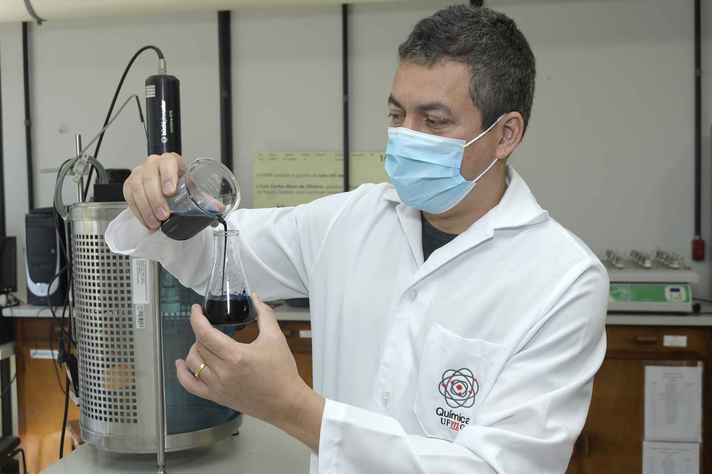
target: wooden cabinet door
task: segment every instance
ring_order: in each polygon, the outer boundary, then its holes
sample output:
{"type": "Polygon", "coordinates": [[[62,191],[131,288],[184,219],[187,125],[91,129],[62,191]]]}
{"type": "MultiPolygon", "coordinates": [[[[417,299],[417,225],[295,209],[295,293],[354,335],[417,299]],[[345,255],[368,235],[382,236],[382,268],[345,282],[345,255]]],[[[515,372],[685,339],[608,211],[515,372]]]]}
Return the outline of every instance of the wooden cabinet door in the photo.
{"type": "MultiPolygon", "coordinates": [[[[64,393],[61,384],[65,383],[64,373],[57,370],[52,360],[31,358],[31,349],[50,349],[49,340],[51,330],[56,345],[58,329],[52,320],[42,319],[17,319],[16,324],[16,344],[18,405],[20,437],[26,453],[28,473],[35,474],[58,460],[59,442],[61,438],[61,427],[64,404],[64,393]]],[[[70,402],[68,420],[73,421],[79,419],[79,411],[75,404],[70,402]]],[[[66,453],[71,452],[71,438],[67,433],[64,443],[66,453]]],[[[57,349],[55,344],[52,349],[57,349]]]]}
{"type": "Polygon", "coordinates": [[[644,407],[644,373],[643,362],[638,359],[606,359],[595,379],[592,400],[587,422],[577,445],[583,448],[577,453],[581,463],[580,474],[629,474],[642,472],[643,411],[644,407]]]}
{"type": "Polygon", "coordinates": [[[573,454],[565,474],[581,474],[583,469],[582,465],[583,461],[582,455],[578,452],[575,447],[573,454]]]}
{"type": "Polygon", "coordinates": [[[285,336],[288,344],[295,358],[299,374],[306,383],[313,388],[312,352],[311,339],[311,326],[309,322],[281,322],[280,325],[285,336]]]}
{"type": "MultiPolygon", "coordinates": [[[[311,328],[310,322],[281,321],[280,327],[285,335],[285,337],[295,359],[299,374],[306,383],[313,388],[312,365],[311,328]]],[[[240,342],[247,343],[254,341],[258,334],[258,328],[256,322],[239,331],[237,331],[233,337],[240,342]]]]}

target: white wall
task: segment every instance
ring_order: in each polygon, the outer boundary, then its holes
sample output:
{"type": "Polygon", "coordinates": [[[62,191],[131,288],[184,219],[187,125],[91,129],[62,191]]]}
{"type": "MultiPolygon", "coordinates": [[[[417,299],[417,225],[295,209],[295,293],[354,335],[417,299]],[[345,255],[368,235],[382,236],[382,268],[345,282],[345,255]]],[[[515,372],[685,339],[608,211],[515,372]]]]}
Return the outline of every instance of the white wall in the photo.
{"type": "Polygon", "coordinates": [[[264,151],[329,151],[341,149],[341,16],[339,7],[310,7],[290,9],[246,9],[233,12],[233,68],[235,168],[242,191],[243,207],[252,205],[252,161],[256,153],[264,151]]]}
{"type": "MultiPolygon", "coordinates": [[[[186,156],[197,155],[219,157],[217,27],[214,14],[165,16],[158,18],[123,18],[119,20],[100,19],[52,22],[31,29],[32,103],[35,207],[51,206],[56,172],[41,172],[56,167],[74,152],[74,133],[82,133],[86,144],[100,129],[119,78],[133,53],[145,44],[157,44],[167,57],[169,72],[180,76],[182,97],[183,145],[186,156]]],[[[8,235],[17,235],[20,248],[24,246],[24,216],[27,211],[26,160],[23,123],[24,117],[20,26],[3,24],[0,28],[0,59],[2,78],[7,227],[8,235]]],[[[108,167],[133,168],[146,157],[145,139],[135,107],[129,106],[106,134],[100,154],[101,161],[108,167]]],[[[118,104],[134,92],[143,97],[144,79],[157,71],[156,54],[146,52],[138,59],[126,80],[118,104]]],[[[25,297],[24,269],[20,267],[20,297],[25,297]]],[[[74,199],[74,187],[65,185],[67,199],[74,199]]]]}
{"type": "MultiPolygon", "coordinates": [[[[501,1],[503,9],[517,19],[530,40],[538,58],[538,83],[531,129],[524,145],[514,162],[536,192],[541,202],[562,222],[580,235],[598,252],[610,247],[622,249],[663,247],[689,256],[693,229],[694,92],[693,87],[693,2],[641,1],[621,0],[617,1],[539,2],[501,1]]],[[[707,280],[707,266],[695,265],[707,280]]]]}
{"type": "MultiPolygon", "coordinates": [[[[50,205],[56,173],[37,173],[43,169],[56,167],[74,152],[74,133],[84,134],[85,144],[100,129],[119,78],[132,55],[144,44],[156,44],[166,56],[169,72],[178,75],[181,82],[182,120],[184,154],[219,157],[217,28],[214,14],[166,16],[148,18],[96,19],[46,23],[32,32],[33,99],[36,191],[37,205],[50,205]]],[[[132,168],[146,157],[145,139],[135,106],[129,106],[105,136],[99,158],[108,167],[132,168]]],[[[124,85],[117,106],[131,94],[139,94],[142,104],[145,78],[157,72],[156,54],[145,52],[136,62],[124,85]]]]}
{"type": "MultiPolygon", "coordinates": [[[[488,4],[513,16],[529,39],[538,59],[538,82],[532,122],[523,148],[512,160],[546,208],[599,252],[611,247],[620,249],[665,247],[688,256],[692,234],[693,134],[693,3],[658,0],[491,0],[488,4]]],[[[49,23],[33,31],[35,145],[37,168],[54,166],[72,150],[72,135],[77,129],[88,135],[99,127],[119,75],[130,55],[141,44],[153,42],[164,48],[171,69],[182,81],[184,147],[186,156],[219,156],[216,14],[171,17],[49,23]]],[[[341,150],[341,41],[339,7],[240,9],[233,13],[234,132],[237,174],[243,189],[243,204],[251,205],[252,159],[258,151],[341,150]]],[[[351,19],[352,149],[362,151],[381,150],[385,143],[385,104],[396,63],[396,48],[416,21],[450,1],[416,1],[404,3],[353,6],[351,19]]],[[[6,149],[6,182],[16,186],[16,196],[23,196],[24,145],[21,126],[22,104],[8,74],[19,80],[19,27],[2,26],[0,33],[6,149]],[[12,128],[9,117],[17,117],[14,141],[6,139],[12,128]]],[[[143,158],[143,143],[133,112],[123,117],[106,139],[101,158],[112,166],[133,166],[143,158]]],[[[711,240],[709,212],[711,169],[709,165],[712,98],[704,95],[704,233],[711,240]]],[[[147,56],[130,76],[128,91],[140,92],[143,80],[154,68],[154,60],[147,56]]],[[[48,206],[53,176],[37,176],[37,203],[48,206]]],[[[712,36],[705,27],[704,71],[709,71],[712,36]]],[[[709,295],[709,273],[706,265],[695,265],[703,277],[700,293],[709,295]]],[[[706,8],[705,25],[712,24],[712,8],[706,8]]],[[[712,86],[712,74],[705,75],[704,84],[712,86]]],[[[22,227],[9,221],[9,229],[22,227]]]]}
{"type": "Polygon", "coordinates": [[[382,150],[386,143],[387,109],[386,104],[397,62],[397,49],[399,44],[405,40],[417,21],[432,14],[436,10],[454,2],[441,1],[421,1],[409,3],[408,7],[396,4],[372,5],[361,5],[353,7],[352,34],[352,121],[352,146],[354,150],[364,151],[373,151],[382,150]]]}

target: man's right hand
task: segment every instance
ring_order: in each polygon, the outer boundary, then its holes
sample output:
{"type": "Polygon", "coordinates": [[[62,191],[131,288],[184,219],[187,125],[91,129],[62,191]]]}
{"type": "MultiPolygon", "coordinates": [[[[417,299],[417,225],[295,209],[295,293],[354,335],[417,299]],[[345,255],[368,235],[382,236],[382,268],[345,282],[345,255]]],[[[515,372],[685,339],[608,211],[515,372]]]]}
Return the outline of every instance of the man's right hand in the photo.
{"type": "Polygon", "coordinates": [[[151,155],[140,165],[135,168],[125,182],[123,188],[123,194],[131,210],[147,229],[154,231],[160,227],[161,222],[169,218],[170,210],[165,198],[175,194],[179,177],[185,172],[185,161],[180,155],[173,153],[166,153],[161,155],[151,155]]]}

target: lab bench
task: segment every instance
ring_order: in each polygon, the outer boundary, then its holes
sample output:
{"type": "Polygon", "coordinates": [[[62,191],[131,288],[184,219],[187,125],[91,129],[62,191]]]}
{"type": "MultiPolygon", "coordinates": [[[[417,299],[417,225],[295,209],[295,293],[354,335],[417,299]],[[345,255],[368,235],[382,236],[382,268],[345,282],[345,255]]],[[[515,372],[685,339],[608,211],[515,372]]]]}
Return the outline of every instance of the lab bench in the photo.
{"type": "MultiPolygon", "coordinates": [[[[191,473],[212,474],[236,473],[245,474],[280,474],[284,473],[307,474],[309,466],[309,448],[267,423],[245,416],[239,434],[216,444],[211,447],[167,454],[166,471],[171,474],[191,473]]],[[[155,455],[122,455],[101,451],[88,444],[83,444],[65,458],[43,470],[42,474],[93,474],[99,472],[107,474],[117,473],[148,473],[153,474],[157,472],[155,455]]]]}
{"type": "MultiPolygon", "coordinates": [[[[48,306],[36,306],[23,304],[18,306],[3,309],[3,317],[20,318],[50,319],[54,317],[48,306]]],[[[276,317],[280,321],[309,321],[309,313],[307,309],[290,306],[286,304],[279,304],[274,308],[276,317]]],[[[60,307],[54,309],[57,317],[61,316],[62,308],[60,307]]]]}

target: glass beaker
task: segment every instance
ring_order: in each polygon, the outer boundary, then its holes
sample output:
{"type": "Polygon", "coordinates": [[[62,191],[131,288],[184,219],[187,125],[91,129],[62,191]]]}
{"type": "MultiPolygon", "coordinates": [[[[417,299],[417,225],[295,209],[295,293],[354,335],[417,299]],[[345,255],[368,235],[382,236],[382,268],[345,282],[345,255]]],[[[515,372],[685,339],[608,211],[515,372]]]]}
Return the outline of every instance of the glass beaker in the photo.
{"type": "Polygon", "coordinates": [[[221,219],[231,211],[239,206],[240,200],[240,193],[236,178],[230,170],[221,163],[210,158],[199,158],[190,163],[185,173],[179,180],[175,195],[167,198],[167,202],[170,209],[170,215],[161,225],[161,229],[165,235],[176,240],[186,240],[194,236],[206,227],[221,219]]]}
{"type": "Polygon", "coordinates": [[[215,229],[214,234],[214,260],[208,285],[206,291],[203,309],[205,315],[213,325],[234,325],[238,329],[256,320],[256,310],[251,297],[251,293],[240,255],[240,239],[238,230],[229,230],[215,229]]]}

